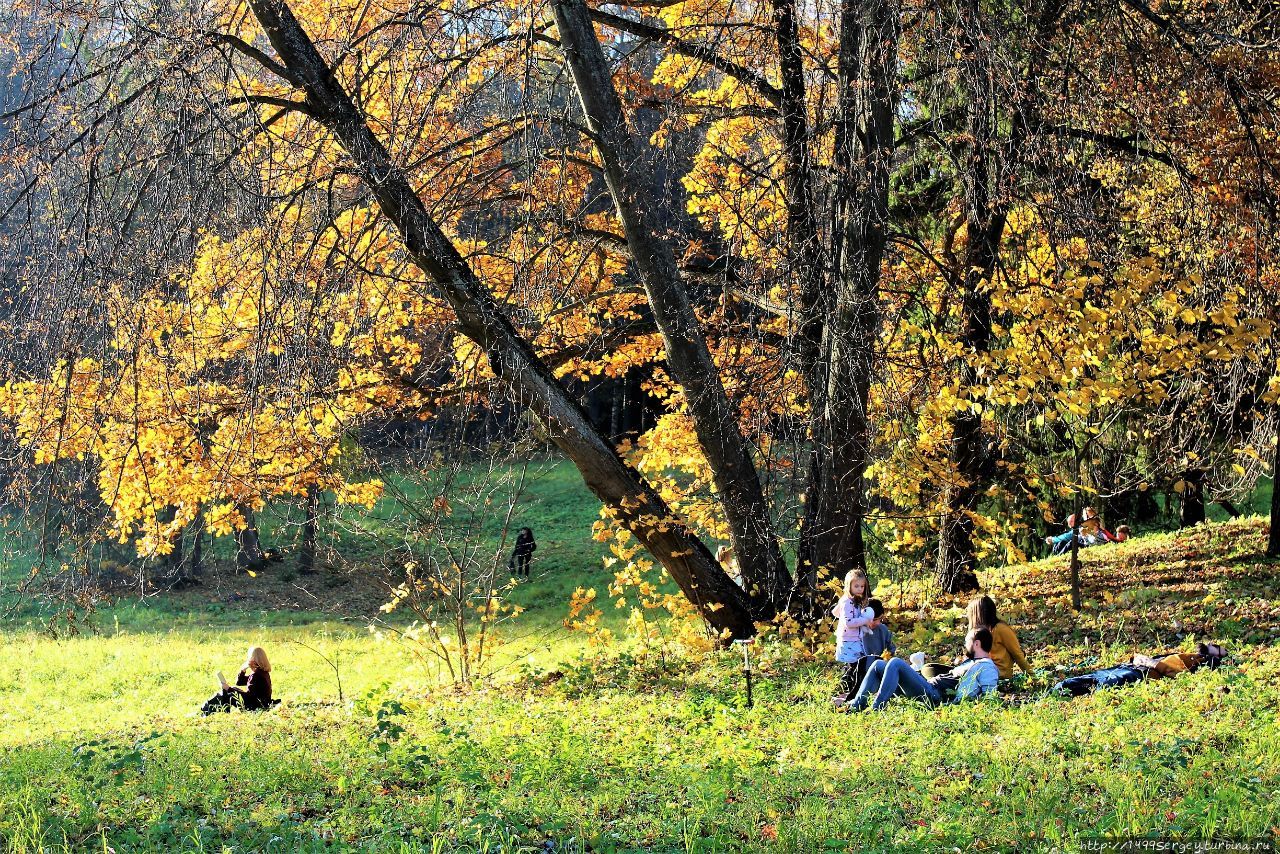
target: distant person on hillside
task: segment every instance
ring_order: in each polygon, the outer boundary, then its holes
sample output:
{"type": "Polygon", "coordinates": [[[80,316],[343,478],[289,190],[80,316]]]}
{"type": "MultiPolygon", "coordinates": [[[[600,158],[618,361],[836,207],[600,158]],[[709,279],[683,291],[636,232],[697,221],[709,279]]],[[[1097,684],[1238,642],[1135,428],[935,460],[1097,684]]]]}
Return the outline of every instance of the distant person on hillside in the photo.
{"type": "Polygon", "coordinates": [[[228,711],[237,706],[249,711],[266,709],[272,706],[271,666],[265,652],[260,646],[249,647],[244,665],[239,672],[234,685],[228,684],[220,671],[217,676],[222,688],[203,705],[201,710],[205,716],[220,711],[228,711]]]}
{"type": "Polygon", "coordinates": [[[923,699],[927,704],[934,706],[944,703],[950,691],[954,690],[953,701],[957,702],[981,697],[996,691],[999,677],[998,669],[990,657],[992,634],[985,629],[979,629],[966,637],[965,650],[970,659],[942,675],[928,680],[905,660],[897,658],[873,660],[867,673],[853,698],[846,705],[846,710],[853,712],[863,711],[874,695],[873,709],[881,709],[895,696],[923,699]]]}
{"type": "Polygon", "coordinates": [[[533,553],[537,548],[532,529],[523,526],[518,532],[513,551],[508,563],[509,570],[518,577],[529,578],[531,561],[533,553]]]}
{"type": "Polygon", "coordinates": [[[1085,507],[1081,514],[1081,521],[1077,532],[1076,517],[1073,513],[1066,519],[1067,531],[1057,536],[1046,536],[1046,544],[1051,545],[1051,551],[1054,556],[1070,551],[1073,537],[1078,536],[1082,547],[1097,543],[1098,532],[1101,528],[1101,521],[1092,507],[1085,507]]]}
{"type": "Polygon", "coordinates": [[[1012,678],[1014,662],[1025,673],[1029,673],[1031,669],[1013,629],[999,618],[994,601],[988,595],[973,599],[968,605],[967,612],[970,633],[983,628],[991,633],[994,642],[989,648],[990,655],[998,668],[1000,678],[1012,678]]]}
{"type": "Polygon", "coordinates": [[[1118,527],[1114,533],[1104,527],[1099,520],[1099,524],[1096,536],[1084,537],[1084,545],[1093,545],[1111,543],[1118,543],[1126,541],[1130,535],[1130,528],[1126,525],[1122,525],[1118,527]]]}
{"type": "Polygon", "coordinates": [[[831,613],[837,619],[836,638],[836,661],[844,665],[839,692],[846,697],[857,688],[861,662],[865,654],[863,638],[865,628],[870,626],[875,618],[868,601],[868,581],[864,571],[854,568],[845,575],[844,591],[831,613]]]}

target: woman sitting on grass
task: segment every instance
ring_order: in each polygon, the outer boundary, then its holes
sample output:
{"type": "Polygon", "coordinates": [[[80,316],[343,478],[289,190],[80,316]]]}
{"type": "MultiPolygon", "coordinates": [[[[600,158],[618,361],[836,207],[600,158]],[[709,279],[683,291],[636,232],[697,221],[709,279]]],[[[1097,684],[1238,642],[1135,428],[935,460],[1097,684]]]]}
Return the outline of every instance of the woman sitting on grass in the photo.
{"type": "Polygon", "coordinates": [[[227,684],[220,672],[218,676],[223,688],[202,706],[202,712],[207,715],[219,711],[230,711],[233,706],[241,706],[247,711],[252,711],[270,708],[272,704],[271,666],[265,652],[260,646],[249,647],[244,665],[239,672],[234,686],[227,684]]]}
{"type": "Polygon", "coordinates": [[[1031,669],[1018,641],[1016,634],[1008,624],[999,619],[995,603],[989,596],[983,596],[970,601],[967,611],[970,633],[980,629],[986,629],[992,634],[993,642],[989,655],[998,668],[1000,679],[1012,678],[1014,662],[1025,673],[1030,673],[1031,669]]]}

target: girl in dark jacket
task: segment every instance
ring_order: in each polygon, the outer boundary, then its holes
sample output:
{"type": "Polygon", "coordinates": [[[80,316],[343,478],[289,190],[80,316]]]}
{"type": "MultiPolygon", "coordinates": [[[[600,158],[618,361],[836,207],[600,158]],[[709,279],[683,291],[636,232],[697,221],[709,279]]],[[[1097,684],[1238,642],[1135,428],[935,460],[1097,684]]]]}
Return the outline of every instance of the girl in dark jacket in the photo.
{"type": "Polygon", "coordinates": [[[522,527],[518,533],[513,552],[508,564],[511,572],[519,577],[528,579],[530,572],[530,566],[532,554],[537,549],[532,530],[527,527],[522,527]]]}
{"type": "Polygon", "coordinates": [[[222,689],[203,705],[202,712],[207,715],[219,711],[230,711],[233,706],[241,706],[248,711],[268,709],[272,704],[271,666],[264,650],[260,647],[254,646],[248,650],[245,663],[239,672],[234,686],[223,683],[222,689]]]}

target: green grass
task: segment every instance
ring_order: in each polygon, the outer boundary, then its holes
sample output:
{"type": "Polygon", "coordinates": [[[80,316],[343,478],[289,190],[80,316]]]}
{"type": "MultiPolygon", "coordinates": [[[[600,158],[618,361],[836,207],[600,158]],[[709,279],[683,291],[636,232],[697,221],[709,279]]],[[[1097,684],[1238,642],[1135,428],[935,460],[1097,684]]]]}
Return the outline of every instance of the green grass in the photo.
{"type": "MultiPolygon", "coordinates": [[[[811,655],[773,638],[760,645],[754,708],[747,709],[737,651],[691,654],[619,644],[605,658],[587,654],[582,639],[559,628],[569,590],[607,578],[589,534],[596,506],[576,482],[553,469],[531,489],[527,509],[540,531],[538,578],[517,592],[532,610],[504,632],[511,639],[494,680],[466,689],[438,685],[411,649],[325,615],[162,596],[101,609],[84,635],[52,639],[31,614],[10,623],[0,640],[0,851],[236,851],[833,851],[1074,850],[1081,836],[1273,837],[1280,822],[1280,660],[1280,566],[1262,561],[1263,525],[1255,518],[1084,551],[1084,611],[1070,610],[1062,557],[990,573],[986,581],[1038,670],[1000,700],[930,711],[901,702],[880,714],[833,715],[828,700],[836,675],[824,643],[811,655]],[[1226,668],[1069,700],[1046,696],[1047,687],[1067,673],[1213,637],[1225,640],[1236,659],[1226,668]],[[195,718],[190,715],[211,690],[211,671],[233,669],[250,642],[270,650],[282,706],[272,713],[195,718]],[[346,703],[339,703],[334,673],[319,654],[337,660],[346,703]]],[[[882,589],[902,649],[954,650],[964,629],[954,602],[887,585],[882,589]]]]}
{"type": "MultiPolygon", "coordinates": [[[[1274,488],[1274,479],[1264,477],[1259,480],[1256,486],[1248,496],[1237,504],[1237,508],[1246,516],[1251,515],[1268,516],[1270,511],[1270,504],[1274,488]]],[[[1226,511],[1219,505],[1215,503],[1208,506],[1207,515],[1210,521],[1225,521],[1230,518],[1226,511]]]]}
{"type": "MultiPolygon", "coordinates": [[[[538,544],[531,581],[515,591],[511,600],[533,612],[525,622],[540,626],[559,625],[571,593],[578,585],[603,586],[611,576],[602,565],[608,547],[592,540],[592,524],[599,519],[599,501],[587,490],[575,468],[565,462],[530,463],[511,524],[513,529],[526,525],[534,529],[538,544]]],[[[361,565],[373,562],[388,546],[402,539],[408,516],[397,494],[412,502],[429,504],[434,494],[432,484],[393,472],[384,476],[394,484],[372,510],[338,506],[322,527],[321,544],[342,556],[342,567],[318,579],[302,579],[292,570],[300,517],[298,509],[282,505],[270,505],[258,516],[265,546],[284,550],[285,563],[269,567],[262,576],[287,584],[300,583],[320,594],[341,582],[377,591],[360,573],[361,565]]],[[[220,601],[202,601],[200,589],[183,596],[142,596],[127,587],[119,589],[113,602],[98,602],[85,630],[113,631],[119,628],[150,631],[245,622],[250,625],[300,624],[331,621],[334,615],[318,607],[281,613],[265,602],[256,610],[255,581],[229,575],[234,563],[234,547],[229,537],[221,537],[207,551],[207,561],[213,574],[222,573],[219,589],[244,595],[250,601],[232,608],[220,601]]],[[[18,597],[14,592],[17,582],[27,576],[35,563],[33,537],[12,519],[1,533],[7,543],[0,561],[0,615],[8,614],[8,625],[37,630],[60,617],[59,607],[34,597],[18,597]]],[[[455,535],[471,537],[485,554],[498,549],[502,532],[502,511],[472,517],[459,507],[456,519],[449,520],[455,535]]],[[[53,568],[68,555],[50,555],[45,562],[53,568]]],[[[344,589],[328,596],[343,606],[344,589]]]]}

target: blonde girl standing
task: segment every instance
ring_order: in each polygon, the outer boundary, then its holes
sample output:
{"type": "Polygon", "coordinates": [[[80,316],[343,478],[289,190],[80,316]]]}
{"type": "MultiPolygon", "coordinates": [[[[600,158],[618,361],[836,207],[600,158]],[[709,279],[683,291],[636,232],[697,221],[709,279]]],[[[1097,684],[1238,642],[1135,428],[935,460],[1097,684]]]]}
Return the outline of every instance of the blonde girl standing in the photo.
{"type": "Polygon", "coordinates": [[[847,696],[856,691],[861,662],[865,654],[863,631],[874,619],[874,613],[868,604],[868,581],[865,572],[860,569],[852,569],[845,576],[843,593],[832,612],[837,619],[836,638],[836,661],[844,665],[840,693],[847,696]]]}

